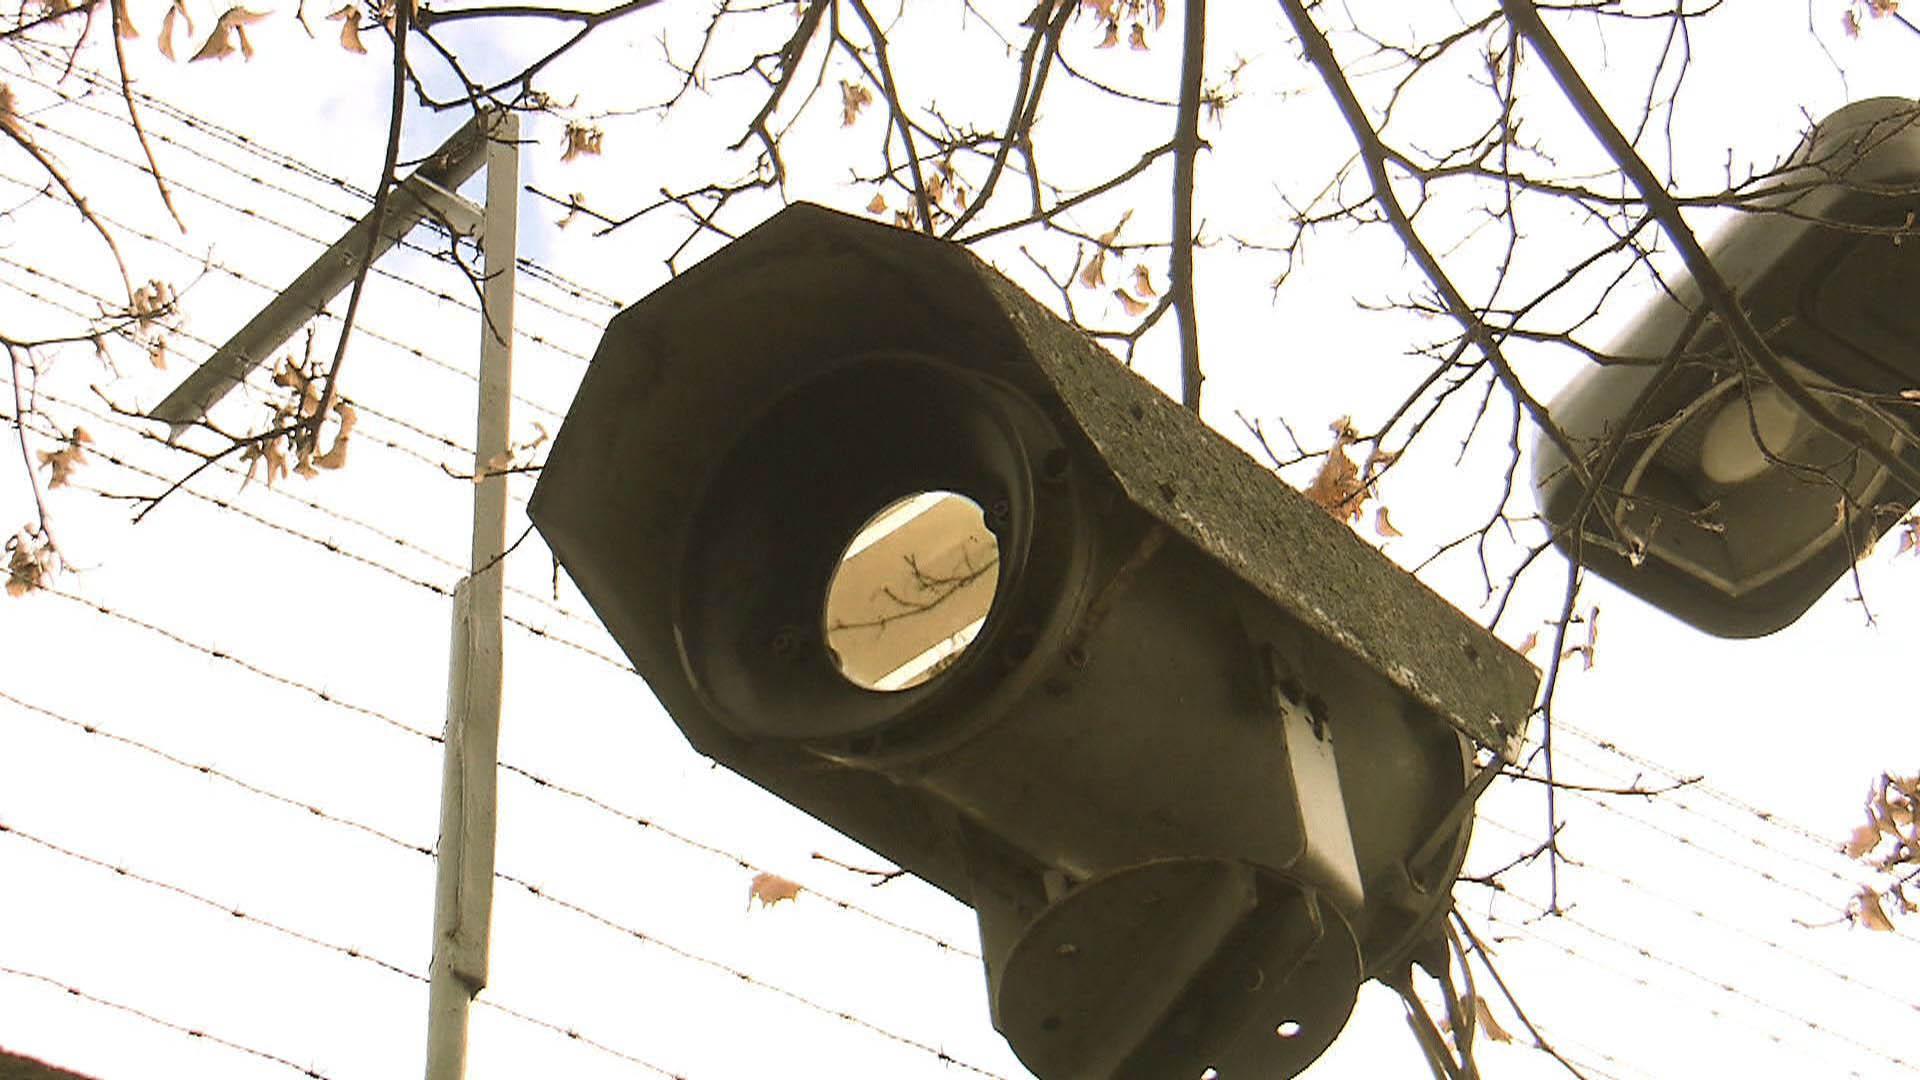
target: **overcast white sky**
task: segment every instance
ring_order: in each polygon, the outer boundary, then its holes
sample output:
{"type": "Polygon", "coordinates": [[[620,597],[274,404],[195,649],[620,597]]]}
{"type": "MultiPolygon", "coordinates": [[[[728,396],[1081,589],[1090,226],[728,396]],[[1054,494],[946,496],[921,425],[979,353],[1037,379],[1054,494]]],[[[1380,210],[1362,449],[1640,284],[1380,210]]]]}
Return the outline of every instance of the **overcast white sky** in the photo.
{"type": "MultiPolygon", "coordinates": [[[[107,1008],[62,986],[263,1051],[330,1078],[417,1076],[424,1043],[425,985],[366,958],[425,973],[431,913],[432,845],[440,751],[419,734],[442,724],[447,600],[465,549],[469,487],[444,476],[471,437],[472,381],[478,326],[459,274],[416,253],[396,252],[373,285],[344,388],[364,409],[350,469],[268,489],[213,470],[192,488],[252,516],[182,493],[134,528],[124,501],[61,490],[50,506],[73,571],[50,594],[0,602],[0,818],[0,977],[0,1044],[102,1076],[297,1076],[297,1070],[107,1008]],[[202,897],[213,906],[24,839],[26,835],[202,897]],[[295,801],[290,807],[191,768],[200,764],[295,801]]],[[[1461,909],[1496,938],[1504,973],[1540,1027],[1597,1076],[1909,1074],[1916,939],[1830,925],[1853,890],[1838,853],[1871,775],[1916,757],[1903,677],[1920,637],[1920,566],[1887,547],[1862,567],[1876,626],[1838,590],[1792,629],[1755,643],[1711,641],[1596,583],[1587,600],[1605,611],[1597,665],[1564,683],[1561,774],[1599,785],[1704,773],[1712,786],[1658,801],[1565,799],[1568,919],[1538,920],[1545,878],[1516,873],[1505,896],[1463,885],[1461,909]]],[[[504,761],[499,869],[548,895],[500,883],[489,1001],[575,1032],[618,1055],[496,1011],[476,1010],[472,1076],[647,1076],[626,1054],[688,1078],[1026,1075],[989,1025],[970,911],[911,879],[876,888],[809,855],[883,866],[839,836],[692,754],[564,581],[550,604],[550,566],[536,536],[510,562],[509,614],[548,636],[509,627],[504,761]],[[807,884],[798,902],[749,913],[745,863],[807,884]],[[592,797],[599,806],[526,780],[526,771],[592,797]]],[[[167,372],[116,345],[117,377],[83,348],[47,352],[45,412],[91,430],[100,451],[77,482],[112,493],[152,492],[161,484],[106,457],[173,478],[185,464],[106,415],[103,400],[150,407],[366,206],[332,177],[366,188],[380,159],[385,61],[307,43],[284,11],[257,29],[258,60],[173,67],[143,52],[141,88],[257,143],[244,146],[150,106],[145,116],[191,234],[178,236],[129,162],[139,154],[110,94],[57,105],[11,55],[0,67],[53,150],[115,221],[134,274],[192,286],[167,372]]],[[[1237,410],[1317,436],[1337,415],[1378,416],[1435,326],[1356,307],[1409,280],[1376,240],[1328,238],[1279,301],[1226,244],[1202,256],[1210,422],[1238,438],[1237,410]]],[[[1726,164],[1784,154],[1810,114],[1874,93],[1913,93],[1914,45],[1883,25],[1857,43],[1837,34],[1841,7],[1815,0],[1813,17],[1849,74],[1844,88],[1807,37],[1805,4],[1751,3],[1696,40],[1681,171],[1707,184],[1726,164]]],[[[605,317],[664,281],[669,225],[593,238],[532,199],[522,210],[524,252],[618,304],[522,278],[515,432],[564,410],[605,317]]],[[[1220,69],[1237,53],[1255,63],[1202,176],[1215,229],[1275,212],[1267,180],[1344,159],[1350,145],[1270,29],[1278,13],[1236,5],[1215,17],[1220,69]]],[[[111,266],[20,154],[0,157],[0,325],[62,328],[116,300],[111,266]]],[[[719,88],[667,121],[610,119],[605,157],[563,166],[551,125],[526,152],[527,182],[619,210],[711,170],[714,133],[738,130],[741,99],[719,88]]],[[[1401,530],[1388,553],[1413,563],[1484,508],[1498,446],[1411,462],[1383,492],[1401,530]]],[[[557,73],[556,96],[620,108],[659,94],[657,29],[689,9],[671,4],[557,73]]],[[[1395,998],[1375,987],[1312,1077],[1425,1075],[1395,998]]],[[[795,165],[794,194],[857,211],[873,188],[844,180],[878,141],[877,113],[843,133],[829,101],[795,165]]],[[[945,107],[999,123],[1003,100],[956,97],[998,49],[948,13],[908,25],[896,47],[947,50],[945,107]]],[[[1488,869],[1535,845],[1545,822],[1537,788],[1511,786],[1488,798],[1470,866],[1488,869]]],[[[1053,156],[1069,178],[1136,154],[1100,126],[1161,122],[1146,108],[1095,123],[1053,156]]],[[[1172,85],[1169,47],[1146,57],[1095,54],[1081,31],[1068,57],[1096,72],[1172,85]]],[[[1490,1078],[1564,1075],[1536,1050],[1484,1046],[1490,1078]]],[[[1553,609],[1558,582],[1546,576],[1501,633],[1516,641],[1553,609]]],[[[1473,614],[1485,615],[1470,567],[1446,565],[1429,582],[1473,614]]],[[[23,469],[0,463],[0,527],[31,513],[23,469]]],[[[1605,55],[1622,79],[1642,60],[1617,37],[1605,55]]],[[[1038,279],[1008,246],[988,253],[1032,288],[1038,279]]],[[[495,39],[474,46],[502,64],[533,46],[495,39]]],[[[1142,356],[1148,375],[1171,373],[1164,345],[1142,356]]],[[[1129,226],[1147,237],[1164,217],[1147,205],[1129,226]]],[[[408,151],[428,150],[446,129],[426,123],[408,151]]],[[[263,415],[257,399],[228,407],[236,424],[263,415]]],[[[676,56],[692,46],[689,25],[670,23],[676,56]]],[[[1103,232],[1115,208],[1101,205],[1080,223],[1103,232]]],[[[1569,40],[1598,63],[1599,39],[1569,40]]]]}

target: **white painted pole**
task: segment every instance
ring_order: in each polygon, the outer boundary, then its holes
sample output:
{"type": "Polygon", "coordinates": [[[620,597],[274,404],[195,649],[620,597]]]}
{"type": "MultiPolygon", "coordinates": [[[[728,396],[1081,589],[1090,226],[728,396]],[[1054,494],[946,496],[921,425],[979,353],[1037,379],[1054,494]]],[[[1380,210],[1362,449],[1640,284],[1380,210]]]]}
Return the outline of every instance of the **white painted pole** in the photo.
{"type": "MultiPolygon", "coordinates": [[[[469,1011],[473,997],[486,985],[495,850],[497,754],[502,682],[502,556],[506,543],[507,480],[497,474],[475,482],[471,574],[455,589],[441,807],[430,984],[426,1077],[430,1080],[462,1080],[465,1073],[469,1011]]],[[[485,206],[480,234],[484,277],[475,470],[477,479],[506,460],[509,446],[511,351],[517,246],[518,170],[518,116],[509,112],[490,113],[485,206]]]]}

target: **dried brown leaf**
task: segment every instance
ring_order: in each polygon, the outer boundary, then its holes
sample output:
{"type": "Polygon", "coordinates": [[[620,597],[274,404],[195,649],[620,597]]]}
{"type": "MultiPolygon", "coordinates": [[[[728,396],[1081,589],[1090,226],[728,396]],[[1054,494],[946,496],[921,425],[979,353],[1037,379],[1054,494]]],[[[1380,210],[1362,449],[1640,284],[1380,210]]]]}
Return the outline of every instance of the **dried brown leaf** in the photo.
{"type": "Polygon", "coordinates": [[[1084,288],[1093,289],[1104,286],[1104,267],[1106,252],[1104,248],[1096,251],[1095,255],[1083,267],[1078,277],[1080,283],[1084,288]]]}
{"type": "Polygon", "coordinates": [[[76,428],[74,434],[68,438],[60,449],[51,451],[38,451],[37,456],[40,463],[50,469],[51,474],[48,483],[49,489],[67,486],[74,471],[88,462],[82,446],[92,441],[83,428],[76,428]]]}
{"type": "Polygon", "coordinates": [[[131,19],[127,3],[123,0],[113,8],[117,36],[123,40],[136,39],[140,36],[139,31],[131,19]]]}
{"type": "Polygon", "coordinates": [[[1878,846],[1881,836],[1881,823],[1870,817],[1868,821],[1857,827],[1852,833],[1844,848],[1847,858],[1858,859],[1870,852],[1878,846]]]}
{"type": "Polygon", "coordinates": [[[1382,505],[1376,508],[1374,524],[1374,529],[1377,535],[1387,538],[1401,537],[1405,535],[1390,522],[1388,507],[1382,505]]]}
{"type": "Polygon", "coordinates": [[[1149,269],[1145,264],[1136,264],[1133,271],[1132,280],[1132,286],[1136,295],[1143,299],[1148,299],[1156,297],[1158,293],[1151,281],[1149,269]]]}
{"type": "Polygon", "coordinates": [[[172,36],[177,22],[184,20],[188,35],[194,33],[194,26],[191,16],[185,8],[183,0],[175,0],[164,15],[158,39],[158,51],[169,60],[177,61],[172,36]]]}
{"type": "Polygon", "coordinates": [[[1331,426],[1335,436],[1335,444],[1328,451],[1317,474],[1303,493],[1307,499],[1338,520],[1350,523],[1361,519],[1366,492],[1359,468],[1347,454],[1346,448],[1357,441],[1349,418],[1343,418],[1331,426]]]}
{"type": "Polygon", "coordinates": [[[868,212],[877,215],[885,213],[888,207],[885,199],[883,195],[876,193],[868,204],[866,208],[868,212]]]}
{"type": "Polygon", "coordinates": [[[1476,996],[1473,1000],[1473,1009],[1477,1028],[1488,1037],[1501,1044],[1510,1044],[1514,1042],[1514,1036],[1499,1023],[1484,999],[1476,996]]]}
{"type": "Polygon", "coordinates": [[[255,53],[246,33],[245,27],[267,18],[268,13],[251,11],[242,6],[234,6],[221,15],[206,41],[189,62],[221,58],[231,54],[238,48],[244,59],[251,59],[255,53]]]}
{"type": "Polygon", "coordinates": [[[1523,656],[1528,656],[1538,645],[1539,633],[1537,629],[1528,633],[1515,649],[1523,656]]]}
{"type": "Polygon", "coordinates": [[[259,469],[264,468],[265,481],[270,489],[278,479],[285,478],[290,472],[283,438],[252,442],[241,454],[241,461],[249,466],[241,487],[251,481],[259,469]]]}
{"type": "Polygon", "coordinates": [[[349,404],[344,401],[337,401],[334,410],[339,420],[339,426],[330,449],[313,462],[319,469],[336,470],[343,468],[347,461],[349,440],[357,422],[357,411],[349,404]]]}
{"type": "Polygon", "coordinates": [[[1151,306],[1143,301],[1136,299],[1123,289],[1116,288],[1112,290],[1113,296],[1119,301],[1128,316],[1133,317],[1138,317],[1145,314],[1151,306]]]}
{"type": "Polygon", "coordinates": [[[1136,22],[1131,25],[1129,37],[1130,48],[1136,51],[1147,51],[1149,47],[1145,35],[1145,28],[1143,24],[1136,22]]]}
{"type": "Polygon", "coordinates": [[[344,50],[357,54],[364,55],[367,51],[360,37],[360,25],[364,12],[356,5],[350,4],[340,8],[326,18],[330,21],[340,21],[342,25],[340,33],[340,44],[344,50]]]}
{"type": "Polygon", "coordinates": [[[570,162],[581,156],[597,156],[601,154],[604,134],[600,127],[580,122],[568,122],[565,131],[565,146],[561,162],[570,162]]]}
{"type": "Polygon", "coordinates": [[[748,910],[757,902],[764,907],[771,907],[783,901],[795,901],[802,891],[802,885],[769,872],[760,872],[753,877],[749,885],[748,910]]]}
{"type": "Polygon", "coordinates": [[[1098,243],[1102,249],[1111,249],[1118,239],[1123,229],[1130,219],[1133,211],[1130,209],[1124,212],[1114,227],[1098,238],[1098,243]]]}
{"type": "Polygon", "coordinates": [[[8,561],[8,577],[5,589],[8,596],[19,597],[44,586],[54,571],[56,556],[51,543],[46,537],[23,528],[7,543],[8,561]]]}
{"type": "Polygon", "coordinates": [[[1094,47],[1097,49],[1108,49],[1117,46],[1119,39],[1119,24],[1115,21],[1109,21],[1106,26],[1104,36],[1101,42],[1094,47]]]}
{"type": "Polygon", "coordinates": [[[860,114],[873,101],[871,92],[863,85],[856,84],[842,79],[840,83],[843,94],[843,127],[852,127],[857,121],[860,114]]]}
{"type": "Polygon", "coordinates": [[[1893,932],[1894,926],[1882,907],[1878,894],[1868,887],[1862,887],[1856,898],[1859,920],[1867,929],[1877,932],[1893,932]]]}

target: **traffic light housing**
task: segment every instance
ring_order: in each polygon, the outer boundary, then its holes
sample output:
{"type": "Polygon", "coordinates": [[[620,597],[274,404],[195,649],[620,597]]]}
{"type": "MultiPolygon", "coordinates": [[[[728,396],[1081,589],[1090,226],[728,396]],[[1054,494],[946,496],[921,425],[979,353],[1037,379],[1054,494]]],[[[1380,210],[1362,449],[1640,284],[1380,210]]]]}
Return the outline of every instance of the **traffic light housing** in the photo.
{"type": "MultiPolygon", "coordinates": [[[[1606,352],[1616,361],[1580,374],[1548,407],[1554,421],[1582,453],[1603,446],[1623,427],[1630,433],[1593,499],[1559,450],[1543,437],[1536,442],[1535,477],[1540,505],[1559,545],[1582,564],[1695,627],[1726,638],[1764,636],[1796,621],[1916,499],[1884,466],[1812,421],[1735,351],[1687,275],[1658,297],[1606,352]],[[1662,380],[1663,360],[1677,353],[1681,362],[1662,380]]],[[[1816,398],[1908,463],[1920,467],[1909,405],[1901,405],[1901,392],[1920,385],[1920,313],[1908,296],[1920,280],[1920,243],[1909,233],[1920,210],[1920,107],[1906,99],[1878,98],[1852,104],[1824,120],[1759,198],[1711,245],[1710,256],[1757,328],[1816,398]]]]}
{"type": "Polygon", "coordinates": [[[1344,1024],[1362,978],[1396,972],[1436,941],[1470,831],[1475,744],[1510,755],[1522,736],[1538,675],[1525,661],[967,251],[923,235],[795,204],[613,319],[543,469],[529,512],[549,545],[693,746],[977,910],[995,1025],[1043,1078],[1291,1075],[1319,1055],[1344,1024]]]}

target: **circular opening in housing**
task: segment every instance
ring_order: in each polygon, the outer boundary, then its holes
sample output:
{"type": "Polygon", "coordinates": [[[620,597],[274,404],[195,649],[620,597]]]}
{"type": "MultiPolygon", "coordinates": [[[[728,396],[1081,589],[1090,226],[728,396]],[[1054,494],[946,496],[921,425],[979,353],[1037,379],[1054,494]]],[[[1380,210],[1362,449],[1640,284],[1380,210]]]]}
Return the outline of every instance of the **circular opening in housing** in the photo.
{"type": "Polygon", "coordinates": [[[1278,1024],[1275,1029],[1276,1035],[1283,1039],[1293,1039],[1299,1037],[1303,1031],[1303,1025],[1296,1020],[1287,1020],[1278,1024]]]}
{"type": "Polygon", "coordinates": [[[899,691],[922,685],[953,664],[977,636],[993,604],[999,573],[999,545],[980,505],[951,491],[930,491],[899,498],[871,517],[848,542],[829,584],[823,614],[825,636],[835,664],[848,682],[873,691],[899,691]]]}

